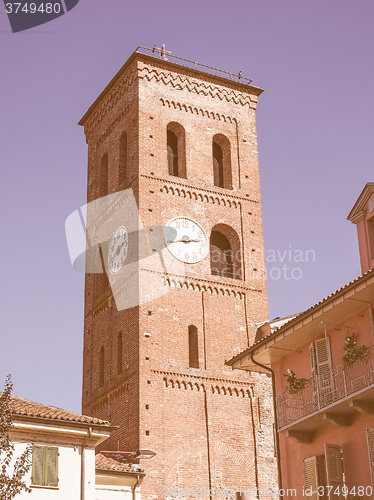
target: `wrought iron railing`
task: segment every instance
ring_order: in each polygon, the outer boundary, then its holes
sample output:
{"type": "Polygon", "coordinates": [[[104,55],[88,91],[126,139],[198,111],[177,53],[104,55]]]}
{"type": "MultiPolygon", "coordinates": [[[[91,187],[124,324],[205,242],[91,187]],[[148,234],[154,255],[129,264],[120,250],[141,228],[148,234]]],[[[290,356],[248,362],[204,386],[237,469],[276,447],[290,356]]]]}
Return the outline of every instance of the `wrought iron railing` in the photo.
{"type": "Polygon", "coordinates": [[[330,368],[325,368],[322,373],[309,379],[304,389],[295,394],[291,394],[286,391],[276,397],[278,424],[279,429],[324,408],[374,384],[374,345],[369,350],[369,357],[367,361],[358,361],[349,367],[343,368],[343,364],[338,364],[330,368]]]}

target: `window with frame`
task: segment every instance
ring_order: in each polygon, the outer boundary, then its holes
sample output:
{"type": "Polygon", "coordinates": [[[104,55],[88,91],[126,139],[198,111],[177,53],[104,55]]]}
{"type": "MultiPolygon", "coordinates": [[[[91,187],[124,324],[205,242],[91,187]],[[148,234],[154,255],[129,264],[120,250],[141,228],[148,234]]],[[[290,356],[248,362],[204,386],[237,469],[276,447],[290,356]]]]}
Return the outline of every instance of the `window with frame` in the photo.
{"type": "Polygon", "coordinates": [[[32,485],[36,486],[53,487],[58,487],[58,447],[40,446],[33,446],[32,455],[32,485]]]}

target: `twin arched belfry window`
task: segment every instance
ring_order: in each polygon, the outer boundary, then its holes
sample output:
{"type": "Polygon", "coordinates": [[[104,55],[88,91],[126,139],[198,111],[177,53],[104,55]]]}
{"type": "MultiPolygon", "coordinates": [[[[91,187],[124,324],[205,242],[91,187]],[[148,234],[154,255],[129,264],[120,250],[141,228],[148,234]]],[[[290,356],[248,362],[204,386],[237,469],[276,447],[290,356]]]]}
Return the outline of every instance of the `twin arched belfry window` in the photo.
{"type": "MultiPolygon", "coordinates": [[[[186,153],[185,130],[181,124],[174,122],[170,122],[167,126],[167,147],[168,169],[169,175],[183,178],[187,178],[186,171],[186,153]]],[[[228,138],[221,134],[216,134],[213,138],[212,144],[213,174],[214,185],[221,188],[232,189],[231,154],[230,142],[228,138]]]]}

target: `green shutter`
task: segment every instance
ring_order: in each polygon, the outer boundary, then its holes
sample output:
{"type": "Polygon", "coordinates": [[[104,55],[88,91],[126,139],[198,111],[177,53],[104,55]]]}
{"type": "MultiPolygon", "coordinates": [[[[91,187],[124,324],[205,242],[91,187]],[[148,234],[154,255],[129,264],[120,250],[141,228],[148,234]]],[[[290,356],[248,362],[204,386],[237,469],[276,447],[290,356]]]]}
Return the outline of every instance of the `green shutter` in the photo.
{"type": "Polygon", "coordinates": [[[44,451],[44,447],[34,446],[32,456],[32,485],[43,485],[43,473],[44,451]]]}
{"type": "Polygon", "coordinates": [[[44,484],[47,486],[58,486],[58,448],[54,448],[46,447],[45,452],[45,480],[44,484]]]}

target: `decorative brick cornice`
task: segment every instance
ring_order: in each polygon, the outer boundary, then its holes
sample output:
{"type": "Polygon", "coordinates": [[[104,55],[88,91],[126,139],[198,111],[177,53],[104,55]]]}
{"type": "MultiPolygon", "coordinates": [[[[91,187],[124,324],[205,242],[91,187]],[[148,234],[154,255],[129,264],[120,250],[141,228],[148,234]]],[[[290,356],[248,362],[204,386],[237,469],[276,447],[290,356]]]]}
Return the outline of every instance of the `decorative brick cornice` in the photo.
{"type": "Polygon", "coordinates": [[[188,390],[193,390],[198,391],[203,390],[208,390],[213,394],[220,394],[239,397],[252,397],[254,394],[255,383],[251,382],[239,381],[230,379],[200,376],[190,374],[157,370],[151,370],[152,372],[163,376],[164,387],[167,387],[188,390]]]}
{"type": "Polygon", "coordinates": [[[183,104],[179,102],[162,98],[161,97],[160,101],[162,105],[171,108],[189,113],[198,115],[199,116],[232,124],[237,124],[237,119],[228,115],[221,114],[215,111],[209,110],[199,107],[183,104]]]}
{"type": "Polygon", "coordinates": [[[96,147],[99,147],[110,135],[117,125],[129,111],[129,105],[127,105],[119,115],[110,123],[106,129],[99,137],[96,142],[96,147]]]}
{"type": "Polygon", "coordinates": [[[139,68],[139,78],[147,80],[149,82],[154,80],[158,83],[162,82],[164,84],[179,90],[185,89],[191,92],[214,98],[243,106],[247,106],[252,109],[256,109],[258,97],[254,95],[245,94],[241,92],[211,83],[195,78],[190,77],[186,75],[180,74],[163,69],[146,65],[144,65],[139,68]]]}
{"type": "Polygon", "coordinates": [[[228,193],[223,193],[219,191],[202,188],[187,184],[184,182],[173,181],[145,174],[141,174],[140,177],[149,179],[164,183],[160,190],[162,192],[168,193],[190,199],[204,201],[210,203],[217,203],[226,206],[231,206],[236,208],[241,206],[241,202],[250,202],[258,205],[260,201],[228,193]]]}
{"type": "MultiPolygon", "coordinates": [[[[164,285],[173,288],[187,289],[200,292],[207,292],[213,295],[232,296],[240,299],[244,299],[247,292],[253,292],[262,293],[262,290],[253,288],[254,287],[243,286],[235,283],[231,284],[225,283],[218,281],[192,277],[183,275],[179,275],[143,268],[140,269],[142,271],[160,275],[164,281],[164,285]]],[[[231,278],[225,278],[226,280],[231,278]]]]}
{"type": "Polygon", "coordinates": [[[89,117],[85,126],[85,133],[88,138],[99,126],[104,118],[117,104],[130,89],[134,86],[137,81],[137,75],[135,69],[126,73],[110,91],[106,97],[102,97],[102,101],[89,117]]]}

